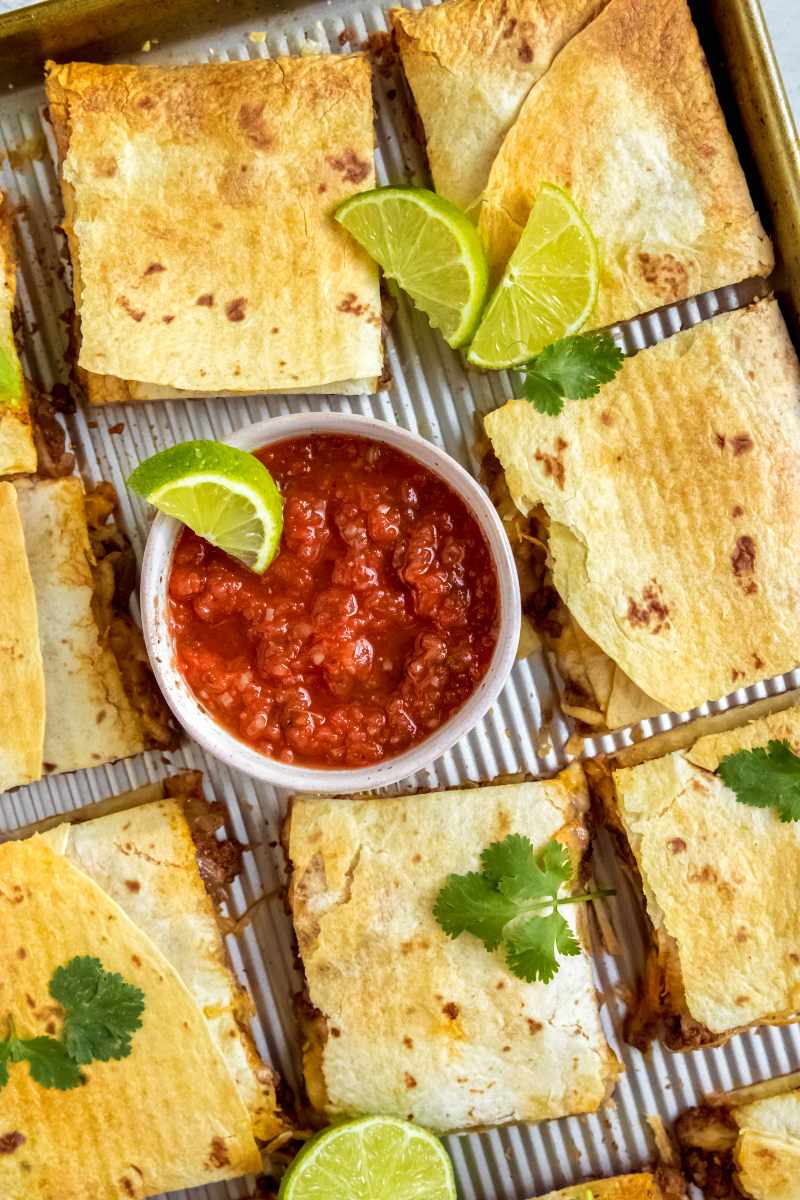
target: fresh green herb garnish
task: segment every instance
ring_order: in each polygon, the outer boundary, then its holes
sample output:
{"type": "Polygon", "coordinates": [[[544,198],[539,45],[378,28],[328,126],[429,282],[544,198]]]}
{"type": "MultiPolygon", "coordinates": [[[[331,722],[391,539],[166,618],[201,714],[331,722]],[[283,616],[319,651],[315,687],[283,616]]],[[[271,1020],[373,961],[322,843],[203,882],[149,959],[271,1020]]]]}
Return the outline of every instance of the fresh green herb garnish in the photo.
{"type": "Polygon", "coordinates": [[[749,806],[764,808],[774,808],[783,822],[800,821],[800,758],[793,752],[789,743],[784,740],[772,740],[764,747],[738,751],[720,760],[718,772],[724,783],[735,792],[738,801],[749,806]]]}
{"type": "Polygon", "coordinates": [[[132,1036],[141,1025],[141,1015],[144,1009],[144,994],[140,989],[126,982],[119,974],[107,972],[96,957],[76,957],[53,973],[49,986],[50,995],[64,1008],[64,1023],[61,1040],[46,1035],[23,1040],[18,1037],[12,1019],[5,1039],[0,1041],[0,1090],[9,1083],[9,1064],[27,1061],[32,1078],[46,1089],[71,1090],[83,1082],[79,1067],[94,1061],[120,1060],[132,1052],[132,1036]]]}
{"type": "Polygon", "coordinates": [[[586,399],[597,395],[601,385],[613,379],[622,366],[624,355],[609,334],[601,331],[567,337],[551,344],[521,369],[523,396],[532,402],[539,412],[549,415],[559,415],[563,409],[565,399],[586,399]]]}
{"type": "Polygon", "coordinates": [[[104,1061],[124,1059],[132,1052],[131,1037],[141,1025],[141,1016],[144,1009],[144,995],[140,989],[127,983],[120,974],[105,971],[97,958],[76,957],[70,963],[57,969],[50,982],[49,992],[65,1010],[63,1038],[69,1055],[76,1063],[86,1064],[94,1060],[104,1061]]]}
{"type": "Polygon", "coordinates": [[[568,852],[562,844],[553,840],[536,854],[528,837],[513,834],[486,848],[481,855],[481,871],[460,875],[450,875],[438,895],[433,909],[436,920],[448,936],[454,938],[465,932],[473,934],[492,952],[504,942],[507,962],[512,974],[529,982],[539,980],[547,984],[559,970],[556,952],[570,957],[580,953],[580,947],[569,925],[559,910],[561,906],[583,902],[612,893],[606,890],[561,897],[558,891],[572,880],[572,866],[568,852]]]}
{"type": "Polygon", "coordinates": [[[63,1043],[49,1036],[42,1036],[29,1039],[19,1039],[11,1022],[7,1038],[0,1042],[0,1090],[9,1082],[9,1064],[28,1062],[31,1077],[42,1086],[49,1089],[70,1090],[80,1085],[81,1077],[79,1067],[70,1057],[63,1043]]]}

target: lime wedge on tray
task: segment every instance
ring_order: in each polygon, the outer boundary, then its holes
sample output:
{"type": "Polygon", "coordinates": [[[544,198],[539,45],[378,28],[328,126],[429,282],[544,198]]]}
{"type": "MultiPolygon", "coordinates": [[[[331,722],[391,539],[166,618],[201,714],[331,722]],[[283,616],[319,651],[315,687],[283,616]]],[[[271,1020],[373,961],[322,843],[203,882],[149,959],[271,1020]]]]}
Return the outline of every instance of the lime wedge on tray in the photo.
{"type": "Polygon", "coordinates": [[[477,229],[457,207],[428,189],[405,187],[386,187],[356,194],[338,208],[334,216],[379,264],[387,277],[396,281],[454,349],[468,342],[478,323],[488,287],[488,266],[477,229]]]}
{"type": "Polygon", "coordinates": [[[128,485],[160,511],[181,521],[201,537],[244,563],[256,573],[263,573],[274,557],[279,545],[283,521],[283,503],[281,495],[269,471],[255,456],[240,449],[209,440],[197,440],[180,444],[152,456],[139,465],[128,479],[128,485]]]}
{"type": "Polygon", "coordinates": [[[535,357],[548,345],[580,330],[589,318],[596,303],[599,280],[599,258],[596,242],[584,217],[566,192],[552,184],[544,184],[535,201],[523,233],[489,302],[467,356],[469,363],[488,369],[501,369],[518,365],[535,357]]]}
{"type": "Polygon", "coordinates": [[[427,1200],[455,1200],[456,1192],[452,1164],[441,1142],[432,1134],[414,1124],[390,1117],[372,1116],[340,1124],[322,1132],[306,1145],[289,1168],[280,1187],[279,1200],[427,1200]]]}

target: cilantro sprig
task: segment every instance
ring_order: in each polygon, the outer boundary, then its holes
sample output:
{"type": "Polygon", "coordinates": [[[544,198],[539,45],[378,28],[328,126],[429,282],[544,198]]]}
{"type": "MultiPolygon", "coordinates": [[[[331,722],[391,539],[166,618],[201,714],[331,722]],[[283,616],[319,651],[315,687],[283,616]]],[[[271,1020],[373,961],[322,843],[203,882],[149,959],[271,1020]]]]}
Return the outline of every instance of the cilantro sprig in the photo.
{"type": "Polygon", "coordinates": [[[597,395],[602,384],[611,381],[622,367],[624,355],[611,336],[604,332],[592,332],[566,337],[548,346],[534,359],[520,368],[522,395],[533,403],[540,413],[556,416],[562,412],[565,399],[586,399],[597,395]]]}
{"type": "Polygon", "coordinates": [[[800,821],[800,760],[786,740],[770,740],[766,746],[736,752],[723,758],[719,763],[718,772],[723,781],[736,795],[738,801],[748,806],[775,809],[782,822],[800,821]]]}
{"type": "Polygon", "coordinates": [[[70,1091],[83,1083],[80,1067],[91,1062],[123,1059],[132,1052],[132,1036],[140,1028],[145,999],[141,990],[125,981],[121,975],[106,971],[99,959],[85,956],[74,958],[54,972],[49,985],[50,996],[63,1008],[64,1021],[61,1039],[48,1036],[20,1038],[17,1034],[13,1018],[9,1018],[6,1038],[0,1041],[0,1091],[9,1083],[9,1065],[27,1061],[31,1077],[44,1088],[70,1091]]]}
{"type": "Polygon", "coordinates": [[[481,856],[481,870],[463,875],[450,874],[438,895],[433,909],[436,920],[451,939],[467,932],[481,940],[488,951],[493,951],[504,943],[507,964],[513,974],[527,982],[540,981],[548,984],[559,970],[558,954],[571,957],[580,953],[580,947],[560,908],[613,893],[607,890],[564,896],[559,894],[561,888],[572,881],[572,866],[568,851],[561,843],[551,840],[536,854],[530,839],[521,835],[513,834],[485,848],[481,856]]]}

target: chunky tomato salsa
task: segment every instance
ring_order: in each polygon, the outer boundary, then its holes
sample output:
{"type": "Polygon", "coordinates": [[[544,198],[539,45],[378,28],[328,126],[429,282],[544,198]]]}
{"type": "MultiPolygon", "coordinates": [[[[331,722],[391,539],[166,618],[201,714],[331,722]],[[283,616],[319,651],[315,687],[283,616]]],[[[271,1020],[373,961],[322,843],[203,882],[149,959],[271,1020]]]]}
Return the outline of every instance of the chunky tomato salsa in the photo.
{"type": "Polygon", "coordinates": [[[171,618],[179,669],[207,710],[236,736],[270,757],[311,767],[361,767],[395,756],[430,735],[467,700],[487,670],[496,644],[499,602],[497,577],[484,536],[468,507],[438,476],[394,448],[359,436],[313,435],[277,443],[258,452],[284,497],[284,527],[279,553],[261,577],[186,529],[178,540],[169,583],[171,618]]]}

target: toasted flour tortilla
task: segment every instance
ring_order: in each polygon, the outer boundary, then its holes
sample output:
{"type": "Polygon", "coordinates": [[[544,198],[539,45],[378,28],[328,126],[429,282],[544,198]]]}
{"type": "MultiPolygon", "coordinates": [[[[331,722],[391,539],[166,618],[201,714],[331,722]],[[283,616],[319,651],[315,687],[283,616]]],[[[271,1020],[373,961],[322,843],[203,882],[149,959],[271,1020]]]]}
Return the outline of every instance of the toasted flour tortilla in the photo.
{"type": "Polygon", "coordinates": [[[25,1036],[58,1035],[61,1017],[47,990],[54,970],[77,956],[91,955],[145,993],[143,1025],[134,1035],[132,1055],[117,1062],[93,1062],[84,1069],[86,1083],[71,1091],[44,1089],[30,1077],[26,1064],[13,1064],[2,1097],[3,1132],[14,1135],[12,1152],[0,1155],[0,1192],[6,1200],[117,1200],[123,1195],[135,1200],[165,1191],[200,1185],[258,1170],[262,1163],[248,1111],[200,1007],[169,960],[101,887],[38,836],[0,846],[0,916],[4,933],[0,946],[1,1010],[25,1036]]]}
{"type": "Polygon", "coordinates": [[[563,45],[598,13],[608,0],[447,0],[442,4],[418,9],[398,8],[391,11],[393,30],[407,80],[424,127],[429,164],[436,191],[469,212],[475,209],[486,184],[493,162],[531,87],[542,77],[563,45]]]}
{"type": "Polygon", "coordinates": [[[273,391],[375,391],[382,368],[381,309],[377,266],[331,216],[339,203],[374,184],[374,139],[370,65],[366,55],[330,55],[172,67],[82,64],[48,65],[47,91],[62,160],[62,183],[80,329],[79,366],[85,370],[90,400],[100,403],[159,398],[181,392],[200,395],[273,391]]]}
{"type": "Polygon", "coordinates": [[[522,233],[535,198],[545,182],[566,188],[582,211],[598,243],[601,263],[600,290],[591,325],[598,328],[712,289],[769,274],[774,264],[772,249],[758,217],[722,113],[686,0],[612,0],[597,18],[565,47],[543,78],[530,91],[493,164],[481,209],[480,227],[495,278],[502,271],[522,233]]]}
{"type": "MultiPolygon", "coordinates": [[[[512,832],[528,836],[537,849],[555,836],[570,848],[577,866],[587,842],[583,819],[588,798],[582,770],[573,766],[552,780],[401,797],[359,800],[296,797],[287,822],[286,841],[292,867],[291,904],[311,1009],[300,1014],[306,1043],[305,1072],[310,1103],[329,1118],[372,1112],[408,1117],[441,1132],[594,1111],[606,1100],[614,1084],[618,1065],[603,1036],[588,955],[564,958],[550,984],[527,983],[510,973],[500,953],[489,953],[475,937],[447,938],[432,913],[436,896],[448,874],[475,870],[484,847],[512,832]]],[[[565,915],[573,927],[583,919],[573,910],[565,915]]]]}
{"type": "Polygon", "coordinates": [[[15,488],[9,482],[0,482],[0,576],[3,592],[0,617],[0,791],[35,780],[41,775],[45,722],[45,686],[34,587],[28,562],[15,488]]]}
{"type": "Polygon", "coordinates": [[[89,541],[82,483],[77,476],[51,480],[24,480],[15,484],[30,573],[36,596],[40,649],[44,665],[46,712],[42,767],[47,772],[70,771],[141,752],[147,745],[139,716],[124,689],[120,672],[110,646],[102,640],[93,612],[93,558],[89,541]]]}
{"type": "MultiPolygon", "coordinates": [[[[527,400],[512,401],[486,417],[486,428],[517,509],[526,516],[540,507],[547,514],[546,540],[553,585],[587,640],[587,661],[599,677],[592,649],[599,647],[644,695],[666,709],[685,710],[796,666],[800,659],[800,614],[796,601],[800,537],[800,367],[776,302],[764,301],[748,309],[716,317],[627,359],[617,377],[590,400],[568,402],[559,417],[540,414],[527,400]]],[[[610,706],[607,678],[604,702],[610,706]]]]}

